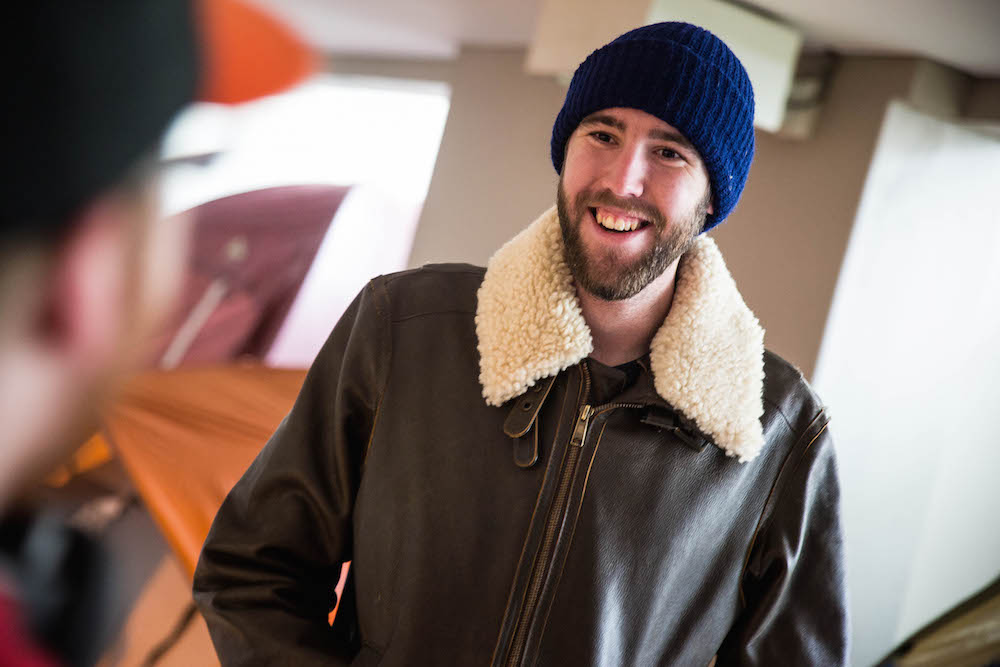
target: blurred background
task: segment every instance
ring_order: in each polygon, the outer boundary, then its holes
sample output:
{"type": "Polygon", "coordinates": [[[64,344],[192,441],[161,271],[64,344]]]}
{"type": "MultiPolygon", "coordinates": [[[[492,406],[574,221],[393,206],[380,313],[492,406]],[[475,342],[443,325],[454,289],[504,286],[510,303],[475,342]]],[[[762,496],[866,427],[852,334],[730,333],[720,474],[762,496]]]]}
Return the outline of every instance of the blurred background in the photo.
{"type": "Polygon", "coordinates": [[[188,371],[176,385],[139,378],[109,415],[107,427],[49,480],[48,494],[75,505],[81,521],[101,526],[126,563],[120,596],[129,616],[121,638],[104,664],[217,664],[203,624],[189,605],[189,573],[213,512],[294,398],[301,376],[345,307],[368,278],[437,261],[485,263],[493,252],[553,203],[557,177],[549,161],[549,135],[572,72],[587,53],[627,29],[658,20],[689,20],[725,38],[746,65],[757,92],[757,152],[743,199],[715,236],[749,306],[763,322],[768,347],[798,366],[829,405],[842,474],[856,665],[984,665],[1000,658],[1000,409],[1000,306],[1000,3],[990,0],[796,1],[598,0],[368,0],[257,0],[298,32],[323,55],[321,71],[290,92],[236,107],[196,105],[176,119],[163,148],[163,213],[195,212],[194,246],[181,305],[158,341],[151,367],[188,371]],[[237,455],[218,463],[204,449],[221,441],[216,413],[226,413],[237,455]],[[215,385],[214,366],[245,361],[256,375],[215,385]],[[176,508],[178,498],[194,499],[191,507],[176,508]]]}

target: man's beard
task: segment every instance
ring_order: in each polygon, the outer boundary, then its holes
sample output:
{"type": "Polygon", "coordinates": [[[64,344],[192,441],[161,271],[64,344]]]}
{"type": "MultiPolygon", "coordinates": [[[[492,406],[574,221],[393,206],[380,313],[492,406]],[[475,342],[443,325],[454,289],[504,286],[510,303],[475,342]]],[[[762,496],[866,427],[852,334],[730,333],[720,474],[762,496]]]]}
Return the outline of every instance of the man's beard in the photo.
{"type": "Polygon", "coordinates": [[[618,198],[607,189],[592,196],[585,192],[578,193],[573,209],[577,214],[577,220],[572,220],[561,177],[557,193],[557,208],[564,245],[565,260],[577,285],[602,300],[613,301],[628,299],[636,295],[657,278],[679,257],[689,250],[704,224],[710,199],[708,193],[686,219],[671,220],[669,225],[660,212],[649,204],[618,198]],[[589,258],[581,238],[581,228],[588,208],[604,205],[634,212],[652,225],[656,234],[656,242],[643,255],[627,264],[610,249],[605,256],[609,260],[604,267],[598,265],[596,258],[589,258]]]}

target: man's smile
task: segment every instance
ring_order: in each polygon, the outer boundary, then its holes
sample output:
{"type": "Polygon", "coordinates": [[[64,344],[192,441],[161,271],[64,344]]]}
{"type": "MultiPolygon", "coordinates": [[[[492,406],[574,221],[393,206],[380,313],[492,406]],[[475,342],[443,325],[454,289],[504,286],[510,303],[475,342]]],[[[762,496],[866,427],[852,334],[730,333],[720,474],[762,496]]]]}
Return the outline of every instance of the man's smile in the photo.
{"type": "Polygon", "coordinates": [[[589,209],[592,215],[599,225],[608,230],[620,232],[631,232],[642,228],[650,224],[648,220],[625,212],[619,209],[602,206],[589,209]]]}

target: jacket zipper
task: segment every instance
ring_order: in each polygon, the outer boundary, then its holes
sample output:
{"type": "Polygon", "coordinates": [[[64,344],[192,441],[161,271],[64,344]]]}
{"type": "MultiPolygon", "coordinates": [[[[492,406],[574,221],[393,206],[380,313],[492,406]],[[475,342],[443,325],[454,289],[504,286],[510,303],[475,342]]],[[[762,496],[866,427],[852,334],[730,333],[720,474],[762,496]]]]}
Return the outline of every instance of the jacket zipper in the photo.
{"type": "Polygon", "coordinates": [[[564,517],[569,493],[569,487],[575,472],[593,408],[587,402],[590,386],[590,376],[586,364],[582,362],[581,369],[583,375],[584,389],[583,394],[584,402],[579,411],[570,440],[570,444],[552,507],[547,520],[540,549],[530,579],[522,612],[516,624],[512,643],[506,664],[513,667],[521,662],[529,628],[536,609],[544,577],[549,568],[557,530],[564,517]]]}
{"type": "Polygon", "coordinates": [[[602,405],[595,408],[586,402],[589,395],[590,383],[589,370],[585,362],[581,364],[584,384],[584,403],[580,408],[572,433],[565,463],[550,513],[548,517],[538,557],[531,575],[523,609],[516,625],[513,640],[506,664],[513,667],[521,663],[531,621],[536,610],[543,582],[550,567],[556,534],[564,519],[568,505],[570,486],[575,474],[591,418],[597,413],[620,407],[640,408],[645,406],[633,403],[611,403],[602,405]]]}

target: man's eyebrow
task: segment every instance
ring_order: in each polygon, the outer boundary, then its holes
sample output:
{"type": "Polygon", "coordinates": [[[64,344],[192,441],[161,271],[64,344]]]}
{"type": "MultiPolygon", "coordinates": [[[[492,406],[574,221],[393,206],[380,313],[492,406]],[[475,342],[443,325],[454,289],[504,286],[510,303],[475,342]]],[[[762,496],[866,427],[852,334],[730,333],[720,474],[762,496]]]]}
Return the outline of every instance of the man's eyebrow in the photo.
{"type": "Polygon", "coordinates": [[[695,148],[686,137],[678,132],[658,129],[654,129],[649,132],[649,137],[657,140],[676,143],[685,148],[691,150],[695,150],[695,148]]]}
{"type": "MultiPolygon", "coordinates": [[[[596,112],[585,117],[580,123],[580,125],[605,125],[623,132],[627,129],[624,122],[614,116],[600,112],[596,112]]],[[[696,150],[689,140],[679,132],[659,129],[653,129],[648,134],[649,137],[656,140],[675,143],[689,150],[696,150]]]]}
{"type": "Polygon", "coordinates": [[[593,113],[585,117],[580,123],[580,125],[586,125],[601,124],[609,126],[620,131],[625,131],[626,127],[624,122],[611,115],[597,112],[599,113],[593,113]]]}

